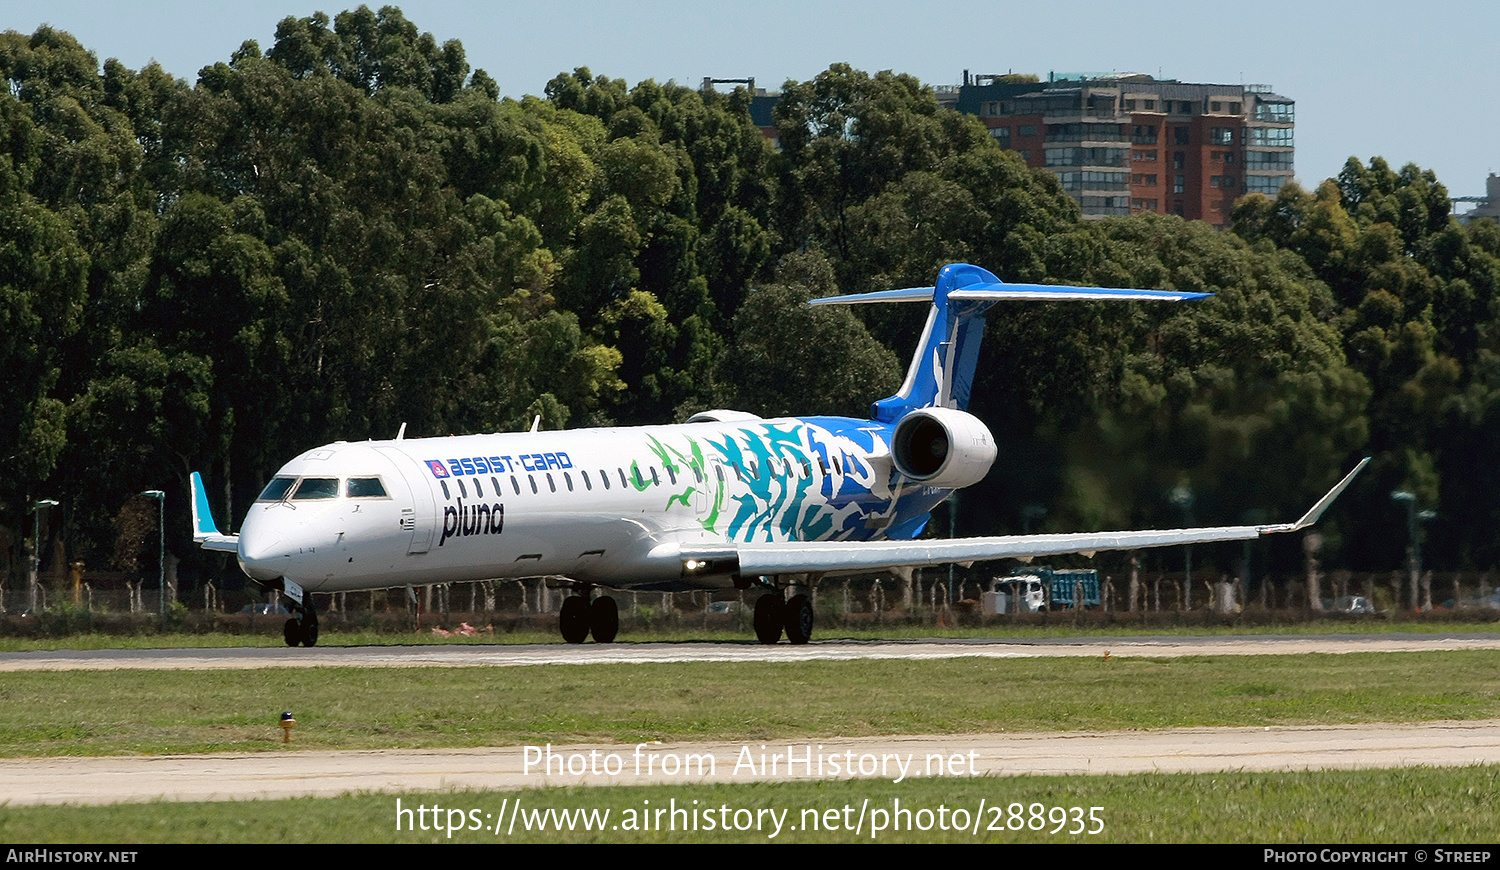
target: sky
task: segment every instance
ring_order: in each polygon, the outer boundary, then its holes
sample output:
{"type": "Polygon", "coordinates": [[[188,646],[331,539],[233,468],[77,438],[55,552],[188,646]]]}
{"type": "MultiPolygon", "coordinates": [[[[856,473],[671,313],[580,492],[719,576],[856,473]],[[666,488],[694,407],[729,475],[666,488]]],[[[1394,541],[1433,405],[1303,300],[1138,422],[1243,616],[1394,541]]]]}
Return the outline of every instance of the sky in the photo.
{"type": "MultiPolygon", "coordinates": [[[[806,81],[839,61],[864,71],[895,70],[934,85],[960,85],[964,73],[1137,72],[1188,82],[1265,84],[1296,101],[1296,172],[1308,189],[1337,174],[1347,158],[1381,156],[1396,169],[1409,162],[1434,171],[1453,196],[1483,196],[1487,174],[1500,171],[1500,100],[1495,58],[1500,57],[1500,2],[1280,0],[1241,4],[1156,0],[1054,4],[964,0],[927,4],[889,0],[718,2],[583,0],[567,4],[436,0],[409,0],[396,4],[420,30],[463,43],[470,66],[487,70],[507,97],[541,95],[548,79],[580,66],[632,85],[647,78],[695,86],[705,78],[755,78],[758,87],[775,89],[788,80],[806,81]]],[[[69,32],[101,60],[112,57],[135,69],[155,61],[173,75],[195,82],[199,68],[227,58],[246,39],[270,48],[278,20],[324,12],[331,16],[359,4],[290,0],[84,2],[51,0],[0,11],[0,29],[30,33],[43,23],[69,32]]]]}

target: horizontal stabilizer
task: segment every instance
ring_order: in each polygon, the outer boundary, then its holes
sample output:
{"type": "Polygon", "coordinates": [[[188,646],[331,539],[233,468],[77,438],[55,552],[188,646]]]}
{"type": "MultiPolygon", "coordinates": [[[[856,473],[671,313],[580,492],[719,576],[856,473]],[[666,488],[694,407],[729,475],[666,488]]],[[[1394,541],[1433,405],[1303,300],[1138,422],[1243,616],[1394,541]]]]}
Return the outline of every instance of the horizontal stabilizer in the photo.
{"type": "MultiPolygon", "coordinates": [[[[1108,288],[1031,284],[1015,284],[1002,282],[970,285],[947,292],[947,298],[951,300],[974,301],[1182,301],[1205,298],[1214,294],[1202,292],[1168,291],[1125,288],[1108,288]]],[[[935,291],[933,287],[888,290],[820,298],[809,301],[814,305],[921,301],[928,302],[933,301],[935,291]]]]}
{"type": "Polygon", "coordinates": [[[814,305],[920,301],[931,302],[935,292],[933,287],[913,288],[897,289],[819,298],[809,300],[809,304],[814,305]]]}
{"type": "Polygon", "coordinates": [[[1004,282],[992,273],[974,265],[958,263],[944,266],[932,287],[892,289],[809,300],[812,305],[839,305],[894,302],[930,302],[928,320],[899,393],[873,403],[871,417],[879,422],[894,423],[914,410],[931,407],[965,409],[972,391],[987,310],[1004,301],[1123,301],[1172,302],[1201,299],[1212,293],[1004,282]]]}

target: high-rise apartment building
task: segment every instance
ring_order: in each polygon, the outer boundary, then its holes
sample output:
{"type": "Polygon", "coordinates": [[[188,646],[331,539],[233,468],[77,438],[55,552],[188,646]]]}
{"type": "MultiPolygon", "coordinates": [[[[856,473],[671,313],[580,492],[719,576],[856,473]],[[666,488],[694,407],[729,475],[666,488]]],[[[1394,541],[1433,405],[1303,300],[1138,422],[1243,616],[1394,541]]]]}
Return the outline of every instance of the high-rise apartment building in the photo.
{"type": "Polygon", "coordinates": [[[1234,200],[1250,192],[1274,196],[1293,175],[1294,102],[1262,85],[1197,84],[1155,79],[1147,75],[1053,76],[1046,83],[1012,75],[971,77],[966,70],[954,107],[979,117],[1002,146],[1018,152],[1030,165],[1053,171],[1087,218],[1152,211],[1203,220],[1220,227],[1230,224],[1234,200]]]}

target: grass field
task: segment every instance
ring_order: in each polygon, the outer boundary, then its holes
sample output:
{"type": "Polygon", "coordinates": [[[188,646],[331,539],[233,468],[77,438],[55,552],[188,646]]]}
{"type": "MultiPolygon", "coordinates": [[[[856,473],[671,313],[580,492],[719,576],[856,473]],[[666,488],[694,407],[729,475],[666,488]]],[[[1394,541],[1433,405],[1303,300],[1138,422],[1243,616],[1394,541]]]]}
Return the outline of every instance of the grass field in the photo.
{"type": "Polygon", "coordinates": [[[979,659],[572,665],[507,668],[336,668],[221,671],[0,672],[0,754],[33,756],[264,750],[279,747],[278,715],[286,709],[296,714],[296,747],[326,749],[489,746],[529,743],[743,740],[800,737],[1417,721],[1500,717],[1500,651],[1477,650],[1421,653],[1366,653],[1335,655],[1082,659],[979,659]]]}
{"type": "MultiPolygon", "coordinates": [[[[1494,635],[1500,632],[1500,622],[1420,619],[1353,618],[1309,622],[1299,621],[1268,625],[1226,624],[1177,626],[1132,625],[1122,621],[1094,627],[1073,625],[1065,616],[1046,623],[943,627],[917,624],[893,624],[863,627],[817,627],[814,639],[897,640],[936,638],[1126,637],[1172,635],[1186,636],[1473,633],[1494,635]]],[[[0,636],[0,651],[189,648],[281,647],[284,643],[278,623],[255,633],[204,632],[200,633],[169,632],[133,634],[79,633],[58,637],[0,636]]],[[[550,627],[540,630],[503,631],[470,637],[443,637],[428,630],[397,633],[385,631],[323,629],[319,646],[372,646],[426,644],[478,645],[505,644],[559,644],[559,634],[550,627]]],[[[669,629],[635,630],[621,635],[620,642],[746,642],[753,637],[749,630],[704,628],[681,626],[669,629]]]]}
{"type": "Polygon", "coordinates": [[[1460,768],[1278,773],[995,778],[974,780],[855,781],[766,784],[548,789],[517,792],[412,793],[398,797],[406,814],[398,817],[397,795],[361,795],[341,798],[215,803],[155,803],[92,807],[18,807],[0,813],[0,841],[63,843],[325,843],[798,842],[1265,843],[1493,843],[1500,835],[1500,766],[1460,768]]]}
{"type": "MultiPolygon", "coordinates": [[[[0,672],[0,754],[19,756],[281,750],[278,714],[291,709],[298,719],[294,749],[456,747],[538,743],[780,739],[840,736],[1415,721],[1500,718],[1500,650],[1334,655],[1080,659],[697,663],[498,668],[0,672]]],[[[1493,842],[1500,833],[1500,767],[1335,772],[986,778],[980,780],[813,782],[401,795],[402,805],[460,808],[463,831],[397,830],[396,796],[358,795],[338,799],[65,807],[9,807],[0,814],[0,838],[8,842],[765,842],[775,813],[784,813],[778,842],[1493,842]],[[562,832],[544,818],[539,830],[492,829],[518,799],[527,810],[609,810],[611,828],[562,832]],[[701,814],[694,831],[641,830],[646,808],[724,808],[732,830],[708,830],[701,814]],[[1075,833],[1074,807],[1099,807],[1100,833],[1075,833]],[[843,830],[852,819],[845,807],[866,811],[859,832],[843,830]],[[617,829],[633,812],[637,830],[617,829]]]]}

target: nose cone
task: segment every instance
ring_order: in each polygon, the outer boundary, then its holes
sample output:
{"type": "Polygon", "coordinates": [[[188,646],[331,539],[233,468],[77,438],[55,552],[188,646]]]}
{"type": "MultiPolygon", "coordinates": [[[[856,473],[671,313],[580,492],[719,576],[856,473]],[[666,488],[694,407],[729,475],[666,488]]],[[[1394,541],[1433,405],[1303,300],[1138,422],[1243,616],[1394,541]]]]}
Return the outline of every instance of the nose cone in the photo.
{"type": "Polygon", "coordinates": [[[284,506],[257,504],[247,515],[239,537],[238,561],[246,574],[256,580],[267,581],[286,576],[292,569],[292,563],[299,550],[293,540],[297,522],[293,512],[284,506]]]}
{"type": "Polygon", "coordinates": [[[285,574],[291,562],[292,551],[287,539],[273,529],[263,528],[244,528],[239,539],[238,560],[244,573],[257,580],[273,580],[285,574]]]}

